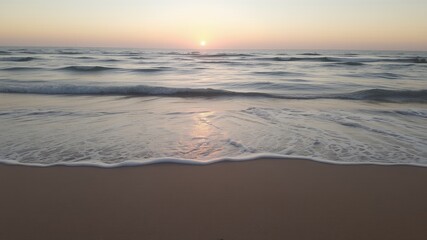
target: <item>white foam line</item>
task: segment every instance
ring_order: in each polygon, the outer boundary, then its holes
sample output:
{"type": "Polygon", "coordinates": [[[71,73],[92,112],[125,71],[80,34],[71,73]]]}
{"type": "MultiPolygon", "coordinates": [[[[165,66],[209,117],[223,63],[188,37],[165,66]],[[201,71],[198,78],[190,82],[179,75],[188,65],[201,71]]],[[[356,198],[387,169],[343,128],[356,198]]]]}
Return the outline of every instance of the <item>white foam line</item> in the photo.
{"type": "Polygon", "coordinates": [[[24,163],[12,160],[8,160],[0,159],[0,164],[13,165],[36,167],[52,167],[56,166],[79,167],[89,167],[108,168],[131,167],[148,165],[166,163],[170,163],[192,165],[200,165],[198,166],[214,164],[221,162],[235,162],[255,160],[265,159],[276,160],[280,159],[293,160],[306,160],[329,164],[336,165],[367,165],[390,166],[404,166],[427,167],[427,164],[413,163],[390,163],[368,162],[343,162],[304,156],[294,156],[275,154],[254,154],[244,157],[232,157],[218,158],[204,161],[202,160],[182,159],[176,158],[165,158],[149,159],[142,161],[131,160],[118,163],[108,164],[110,163],[78,162],[64,162],[47,164],[39,163],[24,163]]]}

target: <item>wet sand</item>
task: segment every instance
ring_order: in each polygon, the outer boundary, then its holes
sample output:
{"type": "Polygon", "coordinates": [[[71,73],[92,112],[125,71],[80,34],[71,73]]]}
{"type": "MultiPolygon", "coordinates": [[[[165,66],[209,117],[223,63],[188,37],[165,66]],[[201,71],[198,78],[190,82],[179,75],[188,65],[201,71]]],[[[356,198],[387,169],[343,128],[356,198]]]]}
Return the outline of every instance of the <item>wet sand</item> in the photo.
{"type": "Polygon", "coordinates": [[[173,164],[159,164],[137,167],[106,169],[86,167],[52,167],[44,168],[0,165],[0,239],[12,240],[17,239],[122,239],[181,239],[185,240],[280,239],[343,239],[347,240],[356,239],[427,239],[427,168],[406,166],[334,165],[303,160],[255,160],[253,161],[220,163],[204,166],[196,166],[173,164]]]}

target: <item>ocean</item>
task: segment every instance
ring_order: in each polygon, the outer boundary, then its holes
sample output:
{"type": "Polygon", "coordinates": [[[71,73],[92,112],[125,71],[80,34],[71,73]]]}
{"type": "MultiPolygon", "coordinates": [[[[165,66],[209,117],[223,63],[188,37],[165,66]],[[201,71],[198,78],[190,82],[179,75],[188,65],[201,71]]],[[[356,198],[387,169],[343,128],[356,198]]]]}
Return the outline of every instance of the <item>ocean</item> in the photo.
{"type": "Polygon", "coordinates": [[[427,52],[381,51],[307,51],[285,50],[166,50],[91,48],[23,48],[1,47],[0,52],[0,160],[6,163],[43,166],[60,165],[83,165],[111,167],[162,162],[173,162],[189,164],[204,164],[228,160],[236,161],[267,157],[298,159],[302,158],[339,164],[401,164],[427,166],[427,52]]]}

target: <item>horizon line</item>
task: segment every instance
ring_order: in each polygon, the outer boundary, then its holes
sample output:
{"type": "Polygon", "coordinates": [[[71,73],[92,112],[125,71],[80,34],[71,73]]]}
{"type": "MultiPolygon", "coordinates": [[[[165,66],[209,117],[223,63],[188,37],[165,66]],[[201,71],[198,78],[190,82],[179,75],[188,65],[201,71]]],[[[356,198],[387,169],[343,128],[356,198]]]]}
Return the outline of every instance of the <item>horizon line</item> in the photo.
{"type": "Polygon", "coordinates": [[[272,51],[270,50],[285,51],[383,51],[396,52],[400,51],[411,52],[427,52],[427,49],[408,50],[402,49],[356,49],[348,48],[350,49],[338,48],[334,49],[328,48],[271,48],[176,48],[154,47],[125,47],[119,46],[121,47],[107,46],[75,46],[71,45],[65,46],[47,46],[39,45],[41,46],[33,45],[35,46],[23,45],[0,45],[0,48],[61,48],[92,48],[115,49],[133,49],[156,50],[181,50],[204,51],[229,50],[237,50],[241,51],[246,50],[251,50],[258,51],[265,50],[272,51]]]}

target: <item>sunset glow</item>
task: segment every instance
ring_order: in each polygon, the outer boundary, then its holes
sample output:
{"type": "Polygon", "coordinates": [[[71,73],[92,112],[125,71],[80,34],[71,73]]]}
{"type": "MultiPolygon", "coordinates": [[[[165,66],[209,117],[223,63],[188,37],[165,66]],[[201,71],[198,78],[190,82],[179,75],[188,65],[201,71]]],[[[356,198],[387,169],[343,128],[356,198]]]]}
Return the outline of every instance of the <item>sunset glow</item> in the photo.
{"type": "Polygon", "coordinates": [[[195,48],[195,42],[210,49],[337,49],[386,49],[427,50],[427,23],[425,15],[427,1],[419,0],[376,0],[346,1],[330,0],[321,1],[315,0],[296,0],[282,1],[276,0],[254,1],[232,0],[204,1],[188,0],[181,1],[163,0],[121,0],[88,0],[64,1],[42,0],[4,0],[0,5],[0,45],[47,46],[79,46],[165,48],[195,48]]]}

